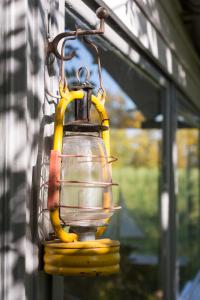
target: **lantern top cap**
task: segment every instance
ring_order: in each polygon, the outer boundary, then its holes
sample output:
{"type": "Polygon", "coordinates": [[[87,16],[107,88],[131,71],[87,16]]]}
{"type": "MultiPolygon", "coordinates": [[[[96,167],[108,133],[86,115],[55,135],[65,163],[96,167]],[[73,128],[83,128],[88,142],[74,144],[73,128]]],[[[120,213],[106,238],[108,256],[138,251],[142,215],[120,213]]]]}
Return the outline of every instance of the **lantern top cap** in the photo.
{"type": "Polygon", "coordinates": [[[91,123],[86,121],[82,121],[78,120],[79,121],[74,121],[70,123],[65,124],[63,127],[63,130],[65,134],[67,131],[72,132],[97,132],[97,133],[108,130],[108,127],[97,123],[91,123]]]}

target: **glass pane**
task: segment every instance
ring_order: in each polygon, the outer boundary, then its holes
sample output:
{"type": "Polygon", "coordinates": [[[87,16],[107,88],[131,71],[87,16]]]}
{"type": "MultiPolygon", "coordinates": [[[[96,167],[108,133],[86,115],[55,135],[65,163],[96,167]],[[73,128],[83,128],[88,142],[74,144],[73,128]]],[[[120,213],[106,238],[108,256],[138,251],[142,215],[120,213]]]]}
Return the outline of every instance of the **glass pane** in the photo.
{"type": "MultiPolygon", "coordinates": [[[[102,73],[104,85],[107,93],[107,100],[106,105],[111,123],[111,154],[119,158],[118,162],[114,163],[112,172],[113,182],[118,182],[120,187],[118,191],[114,191],[113,197],[115,204],[121,205],[122,209],[113,216],[104,237],[121,240],[121,271],[119,275],[102,278],[65,278],[65,296],[74,299],[133,299],[152,300],[162,296],[159,278],[159,247],[160,243],[159,220],[160,167],[160,158],[162,142],[162,134],[161,130],[163,117],[161,107],[159,90],[155,83],[133,65],[128,58],[123,57],[109,42],[99,38],[93,41],[98,45],[102,62],[102,73]]],[[[95,88],[94,93],[98,91],[99,85],[98,70],[94,51],[79,40],[69,42],[67,51],[75,49],[78,55],[72,60],[66,63],[66,72],[69,84],[76,82],[76,70],[82,66],[87,66],[90,70],[92,82],[95,88]]],[[[70,15],[66,14],[66,23],[67,29],[74,29],[76,21],[70,15]]],[[[98,120],[98,116],[93,109],[91,116],[93,120],[98,120]]]]}
{"type": "Polygon", "coordinates": [[[194,277],[199,269],[200,265],[200,254],[199,250],[200,240],[200,229],[199,208],[200,210],[199,201],[199,132],[198,117],[180,103],[179,105],[178,120],[177,141],[178,158],[177,165],[178,192],[177,203],[178,220],[177,239],[177,252],[179,268],[180,290],[183,291],[194,277]]]}

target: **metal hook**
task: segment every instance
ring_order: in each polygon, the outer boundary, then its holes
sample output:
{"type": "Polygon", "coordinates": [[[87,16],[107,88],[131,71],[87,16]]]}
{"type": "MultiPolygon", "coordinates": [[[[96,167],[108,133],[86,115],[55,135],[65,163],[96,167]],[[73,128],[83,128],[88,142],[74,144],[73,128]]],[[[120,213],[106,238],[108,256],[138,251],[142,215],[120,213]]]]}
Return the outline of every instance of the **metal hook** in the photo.
{"type": "MultiPolygon", "coordinates": [[[[55,37],[54,41],[49,43],[48,46],[48,56],[50,56],[53,52],[55,56],[61,60],[67,61],[72,59],[76,54],[76,53],[77,52],[73,51],[67,55],[66,56],[62,55],[62,49],[60,54],[57,48],[59,43],[64,37],[64,36],[59,39],[56,39],[55,37]]],[[[65,39],[63,43],[65,43],[66,40],[75,40],[77,38],[79,29],[77,28],[75,32],[74,36],[70,37],[65,37],[65,39]]]]}
{"type": "MultiPolygon", "coordinates": [[[[50,42],[48,42],[47,56],[48,55],[50,55],[50,53],[54,53],[54,54],[57,58],[61,59],[61,56],[57,48],[59,43],[63,38],[75,36],[76,37],[80,35],[80,36],[89,35],[104,34],[104,19],[108,17],[108,13],[106,9],[102,7],[101,7],[97,9],[96,14],[97,16],[100,20],[100,24],[99,29],[89,30],[84,30],[80,29],[73,31],[64,32],[59,34],[50,42]]],[[[73,51],[68,55],[63,57],[63,60],[67,60],[65,61],[72,59],[75,55],[75,51],[73,51]]]]}
{"type": "Polygon", "coordinates": [[[85,37],[83,37],[83,40],[87,43],[93,48],[94,48],[97,56],[97,60],[98,68],[99,79],[100,87],[98,92],[102,91],[104,94],[105,90],[103,84],[102,76],[102,72],[101,61],[98,47],[90,40],[89,40],[85,37]]]}

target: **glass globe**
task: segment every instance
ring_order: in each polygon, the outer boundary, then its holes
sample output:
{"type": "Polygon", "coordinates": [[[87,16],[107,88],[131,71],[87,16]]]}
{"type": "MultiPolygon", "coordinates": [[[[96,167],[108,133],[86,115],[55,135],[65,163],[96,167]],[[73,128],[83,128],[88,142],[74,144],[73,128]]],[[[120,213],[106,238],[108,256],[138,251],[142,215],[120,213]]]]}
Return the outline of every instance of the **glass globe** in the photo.
{"type": "Polygon", "coordinates": [[[74,133],[66,134],[63,139],[62,161],[61,168],[61,180],[60,203],[60,217],[66,225],[73,226],[93,227],[102,226],[105,224],[105,220],[113,214],[112,203],[112,193],[111,186],[112,182],[110,168],[104,142],[96,133],[74,133]]]}

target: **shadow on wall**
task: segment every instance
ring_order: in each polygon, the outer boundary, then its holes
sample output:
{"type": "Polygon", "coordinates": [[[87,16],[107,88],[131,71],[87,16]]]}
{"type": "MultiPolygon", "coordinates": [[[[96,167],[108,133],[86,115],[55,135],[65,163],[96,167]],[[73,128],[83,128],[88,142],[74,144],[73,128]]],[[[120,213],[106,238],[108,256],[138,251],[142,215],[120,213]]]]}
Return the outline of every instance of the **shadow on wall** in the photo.
{"type": "MultiPolygon", "coordinates": [[[[44,97],[44,63],[44,44],[39,42],[44,41],[45,13],[41,1],[29,1],[21,0],[10,1],[6,0],[1,5],[4,12],[2,22],[3,34],[1,45],[0,61],[2,73],[0,87],[1,100],[0,105],[0,119],[2,147],[0,151],[1,163],[0,181],[1,185],[0,206],[1,213],[0,222],[1,250],[1,284],[0,299],[49,299],[49,295],[43,296],[40,289],[41,298],[38,295],[38,274],[37,270],[38,266],[37,209],[38,187],[43,143],[51,144],[51,138],[43,139],[45,125],[52,123],[52,116],[42,116],[42,112],[44,97]]],[[[46,292],[50,295],[50,286],[46,292]]],[[[56,26],[55,18],[51,21],[56,26]]],[[[43,282],[48,281],[47,275],[43,282]]]]}

